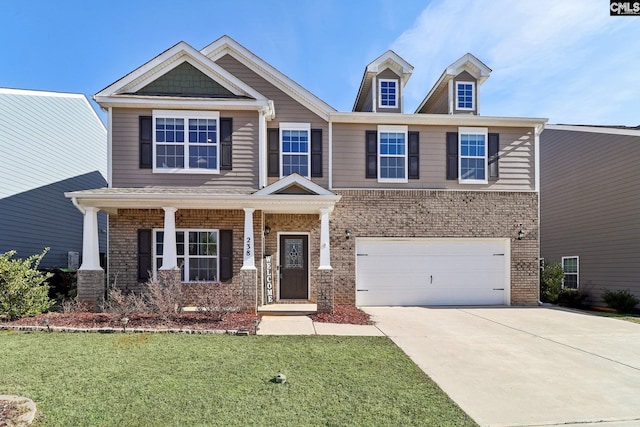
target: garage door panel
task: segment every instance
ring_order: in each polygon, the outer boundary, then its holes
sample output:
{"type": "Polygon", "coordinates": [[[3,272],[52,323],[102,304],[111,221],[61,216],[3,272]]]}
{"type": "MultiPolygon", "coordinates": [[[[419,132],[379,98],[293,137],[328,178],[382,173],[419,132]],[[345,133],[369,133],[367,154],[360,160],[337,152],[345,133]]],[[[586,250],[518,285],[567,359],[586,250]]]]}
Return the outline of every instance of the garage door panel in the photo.
{"type": "Polygon", "coordinates": [[[440,239],[432,241],[422,239],[404,240],[377,239],[357,241],[357,290],[356,300],[359,305],[472,305],[505,304],[505,242],[500,240],[487,241],[483,240],[453,240],[440,239]]]}

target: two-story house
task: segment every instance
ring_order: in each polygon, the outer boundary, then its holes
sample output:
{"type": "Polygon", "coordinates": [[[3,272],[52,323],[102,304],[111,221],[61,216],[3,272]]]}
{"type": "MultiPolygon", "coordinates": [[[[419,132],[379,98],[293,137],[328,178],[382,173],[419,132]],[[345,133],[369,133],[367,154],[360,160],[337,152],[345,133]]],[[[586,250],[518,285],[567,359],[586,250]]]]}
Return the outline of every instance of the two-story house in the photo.
{"type": "Polygon", "coordinates": [[[448,67],[414,113],[404,112],[404,90],[414,67],[390,50],[367,65],[352,111],[340,113],[226,35],[199,51],[182,41],[95,95],[95,99],[108,114],[109,187],[66,194],[85,211],[85,246],[77,293],[84,301],[95,301],[103,294],[103,273],[97,262],[95,215],[101,210],[110,214],[109,281],[133,291],[160,269],[180,276],[188,292],[190,282],[221,282],[240,291],[244,308],[254,311],[271,304],[311,303],[320,311],[332,311],[334,304],[391,305],[538,304],[538,139],[546,119],[479,116],[480,88],[492,70],[468,53],[448,67]]]}

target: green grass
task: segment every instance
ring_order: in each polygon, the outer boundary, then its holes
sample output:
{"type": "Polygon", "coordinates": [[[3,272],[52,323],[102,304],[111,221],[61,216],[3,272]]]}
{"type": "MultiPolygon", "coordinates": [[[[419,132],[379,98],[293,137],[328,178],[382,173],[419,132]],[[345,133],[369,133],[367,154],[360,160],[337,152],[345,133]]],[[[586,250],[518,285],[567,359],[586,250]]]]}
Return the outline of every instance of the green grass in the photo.
{"type": "Polygon", "coordinates": [[[37,420],[37,426],[402,426],[465,426],[476,424],[386,337],[346,337],[312,336],[308,337],[248,336],[243,337],[222,335],[200,336],[156,334],[90,334],[1,332],[0,337],[0,394],[18,394],[34,399],[41,414],[37,420]],[[280,371],[288,377],[285,384],[273,383],[272,379],[280,371]]]}
{"type": "Polygon", "coordinates": [[[591,313],[599,316],[606,317],[614,318],[635,323],[640,323],[640,315],[630,314],[625,314],[614,312],[604,311],[600,311],[597,310],[593,311],[588,311],[591,313]]]}

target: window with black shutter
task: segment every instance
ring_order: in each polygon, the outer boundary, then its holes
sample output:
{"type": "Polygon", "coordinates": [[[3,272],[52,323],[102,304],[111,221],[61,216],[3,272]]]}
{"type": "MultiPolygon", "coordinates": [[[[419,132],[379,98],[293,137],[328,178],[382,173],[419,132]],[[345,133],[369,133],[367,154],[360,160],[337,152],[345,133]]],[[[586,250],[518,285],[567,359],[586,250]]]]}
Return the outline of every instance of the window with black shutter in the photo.
{"type": "Polygon", "coordinates": [[[139,168],[150,169],[152,168],[152,116],[139,116],[139,168]]]}
{"type": "Polygon", "coordinates": [[[220,143],[221,147],[220,170],[232,170],[232,144],[233,122],[233,118],[220,118],[220,143]]]}

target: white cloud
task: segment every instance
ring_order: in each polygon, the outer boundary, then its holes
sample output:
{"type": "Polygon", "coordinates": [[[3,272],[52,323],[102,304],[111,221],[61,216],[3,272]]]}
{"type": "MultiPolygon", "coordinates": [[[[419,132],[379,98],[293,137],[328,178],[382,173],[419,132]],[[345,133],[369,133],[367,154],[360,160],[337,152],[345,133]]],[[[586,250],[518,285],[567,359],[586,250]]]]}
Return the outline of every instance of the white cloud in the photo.
{"type": "Polygon", "coordinates": [[[635,75],[640,64],[640,26],[631,22],[637,17],[609,17],[608,2],[597,0],[539,0],[535,1],[483,0],[464,2],[457,0],[434,0],[421,14],[410,29],[406,31],[393,43],[392,48],[416,67],[406,90],[407,111],[417,106],[440,75],[445,67],[467,52],[471,52],[494,70],[491,77],[481,89],[482,115],[550,117],[550,122],[640,125],[640,99],[635,75]]]}

